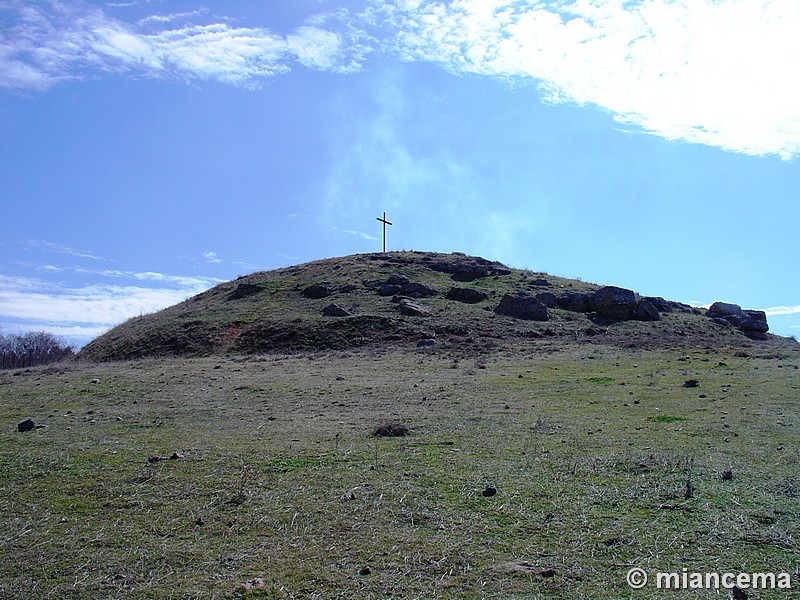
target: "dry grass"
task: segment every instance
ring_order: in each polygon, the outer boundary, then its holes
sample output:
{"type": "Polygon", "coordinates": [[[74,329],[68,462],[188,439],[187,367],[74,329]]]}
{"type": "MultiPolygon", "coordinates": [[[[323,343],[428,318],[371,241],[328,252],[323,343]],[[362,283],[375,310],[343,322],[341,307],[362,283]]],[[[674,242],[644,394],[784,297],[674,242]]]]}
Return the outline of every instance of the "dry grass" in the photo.
{"type": "Polygon", "coordinates": [[[289,355],[152,360],[98,365],[79,364],[0,374],[0,596],[11,598],[515,598],[629,598],[624,575],[632,564],[650,570],[797,571],[800,564],[800,520],[798,352],[789,350],[761,357],[756,346],[737,358],[735,350],[686,349],[651,351],[539,341],[496,346],[492,351],[381,349],[289,355]],[[377,438],[371,434],[382,423],[403,423],[409,436],[377,438]],[[46,428],[18,434],[15,425],[29,417],[46,428]],[[492,498],[480,494],[490,484],[498,490],[492,498]],[[698,380],[697,388],[683,387],[688,378],[698,380]],[[693,484],[693,496],[686,498],[687,479],[693,484]]]}

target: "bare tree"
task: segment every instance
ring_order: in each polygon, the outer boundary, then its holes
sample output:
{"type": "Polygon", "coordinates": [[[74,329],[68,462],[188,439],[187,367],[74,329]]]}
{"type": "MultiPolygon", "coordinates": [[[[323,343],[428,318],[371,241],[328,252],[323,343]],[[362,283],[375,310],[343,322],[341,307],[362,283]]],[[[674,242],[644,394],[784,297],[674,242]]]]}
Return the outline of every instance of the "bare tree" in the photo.
{"type": "Polygon", "coordinates": [[[20,334],[0,334],[0,368],[8,368],[29,367],[46,364],[66,359],[74,355],[74,348],[59,337],[51,333],[43,331],[33,331],[20,334]]]}

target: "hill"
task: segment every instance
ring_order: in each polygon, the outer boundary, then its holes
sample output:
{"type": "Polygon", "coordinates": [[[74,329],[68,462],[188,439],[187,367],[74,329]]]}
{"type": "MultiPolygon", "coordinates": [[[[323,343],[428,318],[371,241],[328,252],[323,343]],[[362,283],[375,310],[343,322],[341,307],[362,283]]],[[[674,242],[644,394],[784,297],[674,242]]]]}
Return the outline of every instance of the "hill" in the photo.
{"type": "Polygon", "coordinates": [[[377,344],[445,343],[479,347],[505,338],[549,338],[649,347],[684,345],[734,345],[756,340],[764,344],[778,341],[767,333],[766,317],[757,311],[743,311],[738,306],[718,303],[713,312],[657,297],[644,298],[625,288],[602,286],[509,267],[497,262],[458,253],[393,252],[356,255],[326,259],[246,276],[222,284],[163,311],[130,319],[87,345],[79,355],[90,360],[110,360],[160,356],[190,356],[296,350],[341,349],[377,344]]]}

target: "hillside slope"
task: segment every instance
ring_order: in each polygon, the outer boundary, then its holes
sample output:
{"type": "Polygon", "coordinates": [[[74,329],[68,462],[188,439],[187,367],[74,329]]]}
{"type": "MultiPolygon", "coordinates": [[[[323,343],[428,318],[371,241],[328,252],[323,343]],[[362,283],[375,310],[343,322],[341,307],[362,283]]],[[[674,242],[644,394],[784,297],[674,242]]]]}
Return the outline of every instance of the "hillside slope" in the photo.
{"type": "Polygon", "coordinates": [[[643,298],[626,289],[602,286],[508,267],[496,262],[457,253],[391,252],[333,258],[246,276],[222,284],[160,312],[131,319],[93,341],[79,353],[88,360],[115,360],[154,356],[194,356],[211,354],[347,348],[378,344],[444,344],[484,347],[506,338],[542,339],[549,338],[645,347],[684,345],[779,345],[787,341],[767,334],[764,314],[735,308],[728,315],[724,304],[715,313],[659,298],[643,298]]]}

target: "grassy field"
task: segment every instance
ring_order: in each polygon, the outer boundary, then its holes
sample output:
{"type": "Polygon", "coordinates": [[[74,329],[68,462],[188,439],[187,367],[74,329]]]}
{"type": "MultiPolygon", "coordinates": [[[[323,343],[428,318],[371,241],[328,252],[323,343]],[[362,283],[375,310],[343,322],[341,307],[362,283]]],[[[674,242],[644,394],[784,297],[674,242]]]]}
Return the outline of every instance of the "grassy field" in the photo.
{"type": "MultiPolygon", "coordinates": [[[[728,597],[728,592],[631,590],[624,577],[632,566],[648,571],[789,572],[800,585],[799,352],[795,351],[688,348],[649,351],[539,340],[482,350],[389,348],[287,355],[224,356],[96,364],[84,363],[0,373],[0,598],[615,598],[728,597]],[[391,423],[408,427],[408,437],[373,437],[376,427],[391,423]],[[44,427],[22,434],[15,427],[28,417],[44,427]],[[498,491],[491,498],[481,494],[489,485],[498,491]]],[[[750,590],[749,598],[790,598],[792,591],[750,590]]]]}

